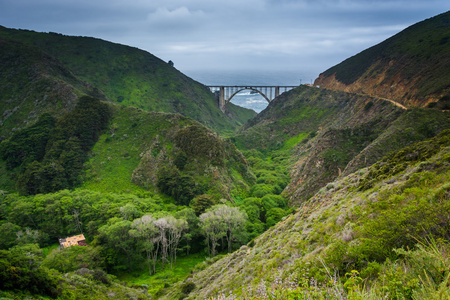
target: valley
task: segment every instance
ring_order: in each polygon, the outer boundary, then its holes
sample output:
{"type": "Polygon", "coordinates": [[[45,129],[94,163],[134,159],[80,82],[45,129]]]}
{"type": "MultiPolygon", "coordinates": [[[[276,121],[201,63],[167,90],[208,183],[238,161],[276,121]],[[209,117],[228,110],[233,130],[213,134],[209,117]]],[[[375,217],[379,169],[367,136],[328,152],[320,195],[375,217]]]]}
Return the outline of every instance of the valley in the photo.
{"type": "Polygon", "coordinates": [[[209,89],[148,52],[98,39],[0,27],[0,252],[0,298],[11,299],[353,299],[446,299],[450,297],[450,225],[450,117],[448,109],[450,78],[450,15],[449,11],[419,23],[323,72],[312,86],[301,85],[278,96],[260,113],[228,103],[223,113],[209,89]],[[83,234],[82,244],[60,247],[58,240],[83,234]]]}

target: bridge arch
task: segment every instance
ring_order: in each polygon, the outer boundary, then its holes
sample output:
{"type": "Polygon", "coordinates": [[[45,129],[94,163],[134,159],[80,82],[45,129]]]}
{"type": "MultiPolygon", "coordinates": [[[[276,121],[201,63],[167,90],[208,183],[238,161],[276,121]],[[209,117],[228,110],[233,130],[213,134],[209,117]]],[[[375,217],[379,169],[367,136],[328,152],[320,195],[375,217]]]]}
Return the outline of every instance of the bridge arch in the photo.
{"type": "Polygon", "coordinates": [[[254,91],[258,93],[269,103],[279,96],[282,89],[284,89],[284,92],[295,88],[298,86],[269,86],[249,85],[231,86],[218,85],[214,86],[207,86],[215,94],[218,101],[219,108],[224,112],[226,106],[231,100],[235,95],[244,90],[250,90],[254,91]]]}
{"type": "Polygon", "coordinates": [[[267,96],[263,93],[257,89],[256,88],[248,87],[244,87],[246,88],[242,88],[231,94],[231,96],[227,99],[225,103],[228,104],[234,96],[241,92],[241,91],[248,90],[254,91],[258,93],[269,103],[271,102],[267,96]]]}

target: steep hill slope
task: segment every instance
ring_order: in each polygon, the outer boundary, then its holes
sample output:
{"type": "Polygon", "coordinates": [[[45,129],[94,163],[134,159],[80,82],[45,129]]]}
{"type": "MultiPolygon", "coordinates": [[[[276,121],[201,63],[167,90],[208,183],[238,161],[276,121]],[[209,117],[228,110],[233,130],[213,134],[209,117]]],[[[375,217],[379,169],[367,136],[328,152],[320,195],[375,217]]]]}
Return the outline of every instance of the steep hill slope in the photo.
{"type": "MultiPolygon", "coordinates": [[[[450,133],[448,130],[433,139],[411,145],[384,158],[381,162],[336,181],[331,188],[320,191],[293,214],[238,251],[199,267],[194,274],[172,289],[165,299],[174,299],[183,295],[183,286],[190,284],[191,289],[184,293],[185,299],[205,299],[215,295],[219,299],[274,299],[289,299],[288,295],[294,298],[320,295],[326,299],[345,299],[352,294],[357,299],[375,299],[413,296],[420,300],[421,289],[427,288],[426,275],[436,281],[430,285],[429,295],[441,283],[445,285],[449,271],[434,272],[432,265],[439,264],[438,258],[446,261],[448,246],[432,246],[427,251],[418,241],[426,244],[424,239],[431,236],[448,240],[449,195],[450,153],[450,133]],[[417,243],[419,247],[417,251],[392,250],[401,247],[412,249],[417,243]],[[420,283],[417,276],[422,276],[420,283]]],[[[449,293],[444,288],[440,293],[449,293]]]]}
{"type": "Polygon", "coordinates": [[[297,205],[306,200],[324,186],[339,176],[345,175],[372,164],[388,153],[399,149],[412,142],[427,139],[450,127],[449,114],[435,110],[404,110],[387,101],[367,96],[302,86],[280,96],[255,118],[246,123],[242,130],[232,139],[240,149],[262,149],[268,156],[281,151],[288,152],[291,158],[290,168],[290,182],[282,194],[290,199],[291,205],[297,205]]]}
{"type": "Polygon", "coordinates": [[[109,128],[99,139],[93,149],[92,157],[88,163],[87,181],[83,184],[84,188],[118,193],[136,190],[137,185],[146,190],[157,191],[158,188],[174,198],[179,204],[187,204],[195,195],[207,193],[218,199],[225,198],[229,200],[234,190],[245,189],[254,182],[254,178],[244,157],[230,142],[219,137],[216,133],[195,121],[178,114],[172,114],[149,112],[131,107],[113,106],[113,113],[109,128]]]}
{"type": "Polygon", "coordinates": [[[57,60],[37,48],[13,41],[0,39],[0,140],[10,136],[14,130],[15,131],[35,122],[42,113],[47,112],[59,116],[71,110],[76,104],[81,95],[92,95],[105,100],[105,96],[91,85],[79,79],[68,69],[57,60]]]}
{"type": "Polygon", "coordinates": [[[362,52],[323,72],[313,83],[324,88],[365,94],[394,100],[408,107],[424,107],[431,102],[439,102],[441,108],[449,109],[450,93],[450,86],[448,80],[450,73],[450,11],[413,25],[381,43],[362,52]]]}
{"type": "Polygon", "coordinates": [[[186,205],[197,195],[208,193],[217,200],[222,198],[231,199],[232,194],[247,190],[254,181],[254,177],[243,155],[229,142],[221,138],[214,132],[194,120],[175,114],[148,112],[131,107],[125,107],[103,102],[91,97],[82,97],[71,111],[56,119],[49,114],[42,115],[36,123],[14,133],[11,137],[0,144],[1,169],[0,184],[3,190],[20,191],[25,194],[49,193],[64,189],[72,189],[79,186],[96,191],[123,193],[140,193],[146,190],[158,194],[163,193],[173,198],[177,204],[186,205]]]}
{"type": "Polygon", "coordinates": [[[88,82],[105,93],[114,102],[151,111],[179,113],[194,119],[209,127],[221,132],[230,132],[256,114],[252,111],[231,105],[226,114],[221,112],[212,94],[208,88],[189,78],[165,62],[147,52],[138,49],[93,38],[83,37],[74,37],[53,33],[39,33],[31,31],[8,29],[0,26],[0,38],[16,40],[39,48],[53,56],[80,78],[88,82]]]}
{"type": "Polygon", "coordinates": [[[270,151],[284,149],[291,147],[309,135],[311,138],[317,135],[318,131],[332,127],[350,126],[376,119],[381,115],[389,116],[394,113],[393,119],[400,114],[402,110],[393,106],[388,102],[371,97],[336,91],[315,88],[303,85],[282,95],[270,103],[268,107],[257,116],[247,122],[233,139],[240,148],[245,149],[259,148],[265,151],[270,151]]]}

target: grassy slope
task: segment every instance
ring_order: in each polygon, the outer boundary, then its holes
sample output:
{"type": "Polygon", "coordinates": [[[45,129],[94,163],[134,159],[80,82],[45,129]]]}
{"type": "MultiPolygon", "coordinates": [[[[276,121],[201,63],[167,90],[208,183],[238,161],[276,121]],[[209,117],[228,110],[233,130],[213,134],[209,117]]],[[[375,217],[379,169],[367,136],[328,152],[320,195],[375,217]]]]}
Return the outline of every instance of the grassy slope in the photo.
{"type": "MultiPolygon", "coordinates": [[[[319,192],[292,215],[260,236],[255,241],[235,252],[224,257],[205,269],[199,271],[184,282],[195,282],[196,288],[187,299],[204,299],[222,292],[231,292],[239,297],[255,294],[265,282],[274,282],[279,274],[282,279],[294,277],[303,278],[315,277],[315,280],[327,280],[326,265],[331,272],[340,271],[341,276],[352,269],[356,269],[363,274],[372,261],[383,263],[386,258],[397,259],[393,248],[414,244],[429,234],[433,234],[438,237],[446,234],[446,225],[440,221],[445,220],[450,213],[448,205],[450,141],[450,132],[446,131],[436,138],[410,146],[386,158],[379,164],[352,174],[333,183],[333,187],[319,192]],[[397,208],[396,212],[392,210],[393,204],[397,208]],[[437,205],[440,209],[434,210],[437,205]]],[[[364,286],[369,287],[378,279],[382,280],[382,273],[369,273],[364,286]]],[[[181,282],[171,290],[165,299],[174,299],[180,295],[181,282]]],[[[385,292],[389,287],[389,283],[385,281],[385,292]]],[[[389,267],[389,262],[379,268],[389,267]]],[[[400,280],[400,286],[407,285],[400,280]]],[[[407,278],[408,274],[398,275],[407,278]]],[[[414,270],[420,273],[424,270],[414,270]]]]}
{"type": "Polygon", "coordinates": [[[104,41],[99,39],[83,37],[71,37],[53,33],[49,34],[29,31],[0,28],[0,37],[12,39],[36,46],[53,55],[80,78],[89,82],[101,90],[112,100],[118,103],[151,111],[179,113],[194,119],[211,128],[222,133],[232,132],[240,125],[256,114],[252,111],[234,107],[230,111],[232,117],[222,113],[218,107],[213,95],[208,88],[189,78],[165,62],[147,52],[134,48],[104,41]]]}
{"type": "MultiPolygon", "coordinates": [[[[107,192],[125,193],[129,192],[134,193],[144,189],[156,190],[158,170],[164,167],[171,166],[179,153],[184,146],[175,140],[177,135],[184,128],[204,128],[197,122],[178,114],[172,114],[149,112],[134,108],[113,105],[114,111],[110,127],[100,138],[93,150],[92,157],[87,165],[86,180],[82,188],[107,192]]],[[[219,151],[223,155],[224,164],[216,164],[212,159],[205,157],[199,158],[195,153],[188,155],[186,164],[183,170],[184,174],[193,176],[197,183],[210,186],[209,193],[219,195],[229,199],[236,185],[245,190],[254,179],[243,156],[235,147],[205,128],[204,131],[199,132],[200,137],[209,136],[211,143],[207,145],[209,151],[219,151]]],[[[195,152],[201,153],[206,149],[200,148],[190,148],[195,152]]],[[[196,138],[191,136],[192,141],[196,138]]]]}
{"type": "Polygon", "coordinates": [[[363,167],[369,166],[390,152],[398,150],[411,143],[433,137],[445,129],[450,128],[449,114],[438,111],[422,109],[405,111],[398,117],[398,112],[385,115],[386,111],[380,111],[375,119],[368,119],[352,126],[346,125],[336,129],[332,128],[324,131],[309,143],[300,144],[296,150],[294,156],[296,163],[291,172],[291,182],[284,192],[288,196],[293,204],[298,204],[306,200],[319,190],[337,177],[347,175],[363,167]]]}
{"type": "Polygon", "coordinates": [[[431,100],[436,101],[440,99],[447,102],[450,95],[450,88],[448,81],[450,66],[450,11],[413,25],[383,42],[360,53],[327,70],[316,80],[315,84],[320,86],[347,90],[356,92],[360,92],[396,100],[407,106],[424,106],[431,100]],[[332,76],[343,85],[333,84],[332,76]]]}
{"type": "Polygon", "coordinates": [[[166,292],[167,288],[185,279],[189,275],[196,265],[200,264],[206,259],[201,255],[192,255],[188,257],[177,257],[177,263],[172,269],[168,268],[162,271],[158,271],[158,273],[154,275],[149,275],[148,270],[143,270],[143,272],[136,274],[125,273],[117,278],[123,281],[133,285],[143,285],[148,286],[148,292],[150,295],[158,297],[166,292]]]}
{"type": "Polygon", "coordinates": [[[12,131],[22,128],[28,124],[33,124],[43,112],[49,112],[58,117],[74,107],[79,96],[87,94],[102,98],[106,97],[87,83],[79,79],[68,69],[55,59],[37,48],[12,41],[0,39],[0,80],[0,140],[11,135],[12,131]]]}
{"type": "Polygon", "coordinates": [[[380,113],[387,115],[400,111],[386,102],[369,97],[342,92],[338,92],[304,86],[302,86],[281,95],[255,118],[246,123],[233,140],[240,149],[251,149],[256,148],[267,152],[275,150],[286,149],[293,144],[300,134],[309,134],[313,136],[321,130],[333,127],[338,128],[344,124],[351,126],[377,118],[380,113]],[[369,109],[364,106],[371,102],[369,109]]]}

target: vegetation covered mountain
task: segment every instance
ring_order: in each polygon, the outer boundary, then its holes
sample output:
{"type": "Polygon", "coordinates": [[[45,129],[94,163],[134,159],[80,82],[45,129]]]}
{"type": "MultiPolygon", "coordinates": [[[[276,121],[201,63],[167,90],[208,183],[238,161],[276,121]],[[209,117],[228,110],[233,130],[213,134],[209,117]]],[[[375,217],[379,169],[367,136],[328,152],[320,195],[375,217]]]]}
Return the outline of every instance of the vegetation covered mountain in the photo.
{"type": "Polygon", "coordinates": [[[164,299],[176,299],[183,295],[183,287],[192,286],[184,295],[185,299],[275,299],[348,299],[445,299],[450,296],[447,284],[450,273],[448,255],[449,247],[448,242],[449,236],[448,219],[450,215],[449,199],[450,149],[450,132],[446,130],[434,138],[408,146],[383,158],[379,163],[351,174],[332,183],[333,186],[322,190],[298,208],[296,212],[248,244],[233,253],[199,267],[184,281],[176,285],[164,299]]]}
{"type": "MultiPolygon", "coordinates": [[[[96,38],[66,36],[54,33],[39,33],[31,31],[11,29],[0,27],[0,39],[11,40],[36,47],[52,56],[79,78],[92,84],[95,88],[100,90],[111,100],[122,105],[131,106],[151,111],[178,113],[194,119],[207,126],[221,133],[230,133],[247,120],[255,115],[253,111],[232,105],[228,106],[225,114],[221,112],[212,93],[206,87],[184,75],[169,64],[163,61],[147,52],[135,48],[104,41],[96,38]]],[[[15,69],[4,69],[5,74],[14,73],[15,69]]],[[[8,83],[13,84],[13,80],[8,83]]]]}
{"type": "Polygon", "coordinates": [[[0,39],[0,121],[0,140],[9,137],[15,131],[34,123],[43,113],[48,112],[55,116],[60,116],[74,108],[80,96],[89,95],[103,99],[107,98],[100,91],[89,84],[79,79],[66,67],[56,59],[35,47],[8,40],[0,39]]]}
{"type": "Polygon", "coordinates": [[[140,186],[146,190],[161,191],[175,199],[178,204],[188,205],[190,200],[197,195],[208,193],[214,196],[217,200],[221,198],[231,199],[232,190],[249,191],[249,186],[254,180],[254,176],[248,168],[248,164],[242,155],[232,144],[197,122],[177,114],[152,113],[133,108],[103,103],[98,99],[85,96],[80,99],[74,109],[57,120],[49,114],[43,114],[35,125],[15,132],[10,138],[2,142],[0,152],[6,171],[2,174],[3,182],[9,182],[10,191],[18,190],[25,194],[47,193],[82,185],[90,189],[112,192],[135,191],[140,186]]]}
{"type": "Polygon", "coordinates": [[[2,67],[6,75],[1,101],[12,105],[3,111],[0,154],[0,297],[12,298],[43,297],[70,299],[444,299],[450,298],[449,222],[450,126],[449,112],[443,111],[449,76],[448,70],[441,70],[446,84],[434,85],[434,94],[443,96],[434,108],[405,109],[379,97],[312,87],[302,86],[281,95],[260,114],[246,123],[237,134],[226,139],[195,120],[177,113],[155,112],[198,107],[211,115],[202,122],[225,133],[233,128],[225,117],[212,124],[216,116],[204,100],[210,97],[205,88],[185,77],[169,65],[139,50],[94,39],[2,29],[0,33],[4,45],[2,67]],[[84,233],[89,247],[75,246],[58,251],[57,238],[84,233]],[[67,94],[61,93],[56,83],[62,83],[67,94]],[[111,65],[104,64],[104,57],[110,57],[111,65]]]}
{"type": "MultiPolygon", "coordinates": [[[[290,181],[283,193],[284,196],[289,198],[291,205],[297,205],[306,200],[327,184],[342,175],[346,175],[359,169],[371,165],[388,153],[399,149],[413,142],[433,137],[445,129],[450,128],[450,121],[447,113],[436,110],[424,109],[404,110],[385,100],[356,94],[303,86],[282,95],[270,104],[267,109],[245,124],[238,134],[232,138],[238,147],[244,149],[257,149],[269,156],[284,154],[288,156],[290,161],[285,167],[290,173],[290,181]]],[[[249,158],[250,153],[245,152],[249,158]]]]}
{"type": "Polygon", "coordinates": [[[381,43],[365,50],[360,53],[325,71],[315,80],[314,84],[328,89],[339,90],[370,95],[394,100],[408,107],[424,107],[429,104],[447,110],[450,106],[450,88],[448,80],[448,71],[450,67],[450,11],[413,25],[381,43]]]}

